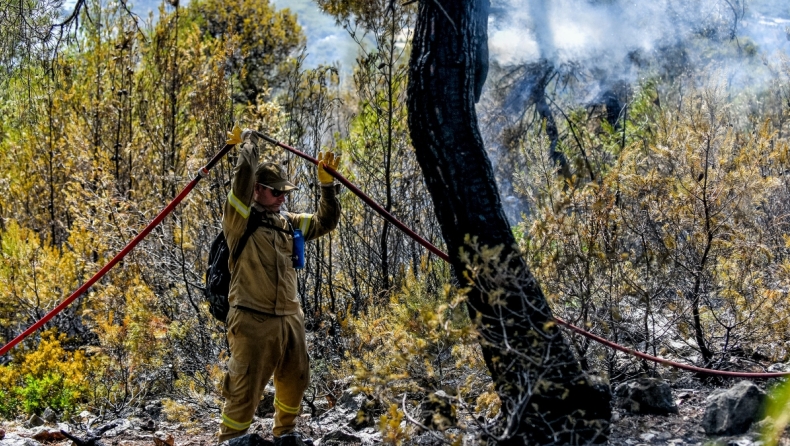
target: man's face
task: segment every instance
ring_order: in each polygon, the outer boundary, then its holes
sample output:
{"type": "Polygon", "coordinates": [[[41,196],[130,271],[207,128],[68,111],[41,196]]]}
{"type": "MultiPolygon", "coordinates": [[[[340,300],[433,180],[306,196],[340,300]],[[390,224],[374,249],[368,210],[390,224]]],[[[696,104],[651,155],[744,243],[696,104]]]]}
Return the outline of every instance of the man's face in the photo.
{"type": "Polygon", "coordinates": [[[259,183],[256,182],[254,200],[268,211],[273,212],[279,212],[281,207],[285,200],[287,194],[276,192],[269,188],[259,183]],[[278,194],[278,197],[273,195],[278,194]]]}

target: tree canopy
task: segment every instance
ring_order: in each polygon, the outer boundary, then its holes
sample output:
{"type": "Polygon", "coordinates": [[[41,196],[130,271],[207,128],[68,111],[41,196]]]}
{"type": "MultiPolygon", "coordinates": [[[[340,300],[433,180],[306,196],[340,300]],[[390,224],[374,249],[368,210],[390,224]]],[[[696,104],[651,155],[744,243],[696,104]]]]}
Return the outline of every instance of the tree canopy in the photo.
{"type": "Polygon", "coordinates": [[[206,35],[232,43],[227,48],[231,51],[225,61],[228,71],[234,73],[239,83],[240,96],[238,100],[255,103],[261,94],[266,94],[272,89],[276,91],[284,87],[289,58],[293,57],[304,47],[305,39],[295,16],[288,9],[278,10],[266,0],[245,0],[238,2],[225,2],[214,0],[201,0],[189,3],[188,10],[189,19],[195,22],[206,35]]]}

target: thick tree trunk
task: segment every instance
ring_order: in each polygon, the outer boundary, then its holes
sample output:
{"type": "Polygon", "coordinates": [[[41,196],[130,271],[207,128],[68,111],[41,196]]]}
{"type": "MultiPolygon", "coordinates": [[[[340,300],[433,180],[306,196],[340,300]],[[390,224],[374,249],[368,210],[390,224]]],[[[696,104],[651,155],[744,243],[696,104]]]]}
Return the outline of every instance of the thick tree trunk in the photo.
{"type": "Polygon", "coordinates": [[[409,123],[412,139],[452,261],[456,277],[464,284],[472,282],[468,303],[470,313],[479,326],[483,353],[502,401],[503,423],[489,438],[493,442],[510,445],[541,444],[583,444],[606,441],[610,416],[608,385],[594,385],[582,371],[552,317],[547,302],[519,252],[505,215],[479,130],[475,108],[488,67],[487,36],[488,0],[422,0],[420,4],[410,63],[410,77],[408,93],[409,123]],[[483,247],[497,247],[501,250],[487,251],[483,247]]]}

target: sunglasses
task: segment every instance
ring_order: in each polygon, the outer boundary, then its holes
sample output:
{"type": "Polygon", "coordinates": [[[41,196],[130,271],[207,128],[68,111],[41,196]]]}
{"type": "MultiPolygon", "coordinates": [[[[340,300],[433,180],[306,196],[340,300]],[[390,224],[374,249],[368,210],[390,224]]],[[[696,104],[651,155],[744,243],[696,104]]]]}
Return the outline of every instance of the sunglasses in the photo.
{"type": "Polygon", "coordinates": [[[283,191],[275,189],[273,187],[260,183],[256,183],[259,185],[263,187],[271,190],[271,195],[276,198],[288,193],[290,191],[283,191]]]}

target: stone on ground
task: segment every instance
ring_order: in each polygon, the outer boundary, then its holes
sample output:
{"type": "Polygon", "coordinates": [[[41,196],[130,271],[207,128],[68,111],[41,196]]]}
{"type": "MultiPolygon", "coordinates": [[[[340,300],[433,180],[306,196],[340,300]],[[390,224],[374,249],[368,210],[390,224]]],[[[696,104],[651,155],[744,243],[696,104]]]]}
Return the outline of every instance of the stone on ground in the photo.
{"type": "Polygon", "coordinates": [[[0,446],[42,446],[42,444],[32,438],[22,437],[14,433],[8,433],[0,442],[0,446]]]}
{"type": "Polygon", "coordinates": [[[713,392],[707,399],[707,404],[702,425],[707,435],[738,435],[746,432],[752,424],[760,418],[765,400],[766,394],[751,381],[741,381],[730,388],[713,392]]]}
{"type": "Polygon", "coordinates": [[[652,378],[640,378],[635,380],[629,381],[621,384],[616,388],[615,392],[618,399],[618,406],[633,414],[646,414],[665,415],[678,413],[678,409],[672,398],[671,390],[669,384],[663,380],[652,378]]]}

